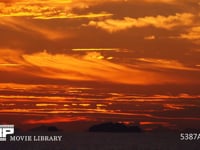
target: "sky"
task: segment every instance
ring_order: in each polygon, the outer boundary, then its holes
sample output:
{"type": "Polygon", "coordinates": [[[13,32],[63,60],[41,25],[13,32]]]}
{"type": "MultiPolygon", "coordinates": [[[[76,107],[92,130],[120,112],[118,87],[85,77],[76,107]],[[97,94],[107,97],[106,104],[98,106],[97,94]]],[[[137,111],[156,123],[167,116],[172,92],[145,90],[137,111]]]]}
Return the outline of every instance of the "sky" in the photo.
{"type": "Polygon", "coordinates": [[[169,126],[179,126],[177,121],[168,122],[178,118],[186,124],[189,119],[200,123],[198,114],[200,93],[200,14],[200,2],[196,0],[84,0],[34,0],[0,0],[0,105],[1,123],[12,123],[19,124],[17,114],[22,114],[23,124],[35,124],[60,122],[89,121],[107,121],[109,117],[113,121],[140,121],[143,125],[158,124],[169,126]],[[141,111],[146,108],[147,112],[141,111]]]}

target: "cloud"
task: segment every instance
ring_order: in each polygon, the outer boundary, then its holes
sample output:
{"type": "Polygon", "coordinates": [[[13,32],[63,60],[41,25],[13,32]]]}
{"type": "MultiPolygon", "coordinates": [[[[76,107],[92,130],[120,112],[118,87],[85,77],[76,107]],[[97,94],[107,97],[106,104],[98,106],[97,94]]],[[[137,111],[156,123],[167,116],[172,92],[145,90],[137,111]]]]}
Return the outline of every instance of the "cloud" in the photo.
{"type": "Polygon", "coordinates": [[[0,70],[14,70],[19,67],[20,67],[25,64],[26,64],[21,58],[21,57],[23,53],[22,51],[18,50],[14,51],[9,49],[0,49],[0,57],[1,55],[0,62],[0,68],[1,68],[0,70]]]}
{"type": "Polygon", "coordinates": [[[109,17],[113,15],[113,14],[108,13],[104,12],[100,12],[102,13],[96,13],[80,14],[75,14],[71,13],[67,14],[63,14],[48,16],[41,16],[43,15],[39,16],[36,16],[32,19],[65,19],[63,18],[73,19],[88,18],[98,18],[109,17]]]}
{"type": "MultiPolygon", "coordinates": [[[[174,76],[165,75],[165,74],[154,71],[150,71],[145,68],[138,68],[138,66],[134,66],[128,67],[128,64],[123,64],[111,62],[112,59],[108,59],[103,55],[99,52],[88,52],[84,55],[78,55],[56,54],[50,54],[45,51],[37,53],[29,54],[18,53],[18,51],[13,51],[15,52],[10,51],[6,56],[4,53],[0,60],[1,64],[0,66],[2,71],[6,71],[13,72],[12,74],[16,77],[20,74],[22,80],[24,75],[27,78],[31,76],[35,76],[48,79],[56,80],[61,79],[61,80],[82,81],[89,81],[108,82],[112,83],[135,84],[143,85],[154,84],[162,84],[168,82],[182,82],[181,78],[180,81],[174,76]]],[[[2,78],[6,78],[2,76],[6,73],[1,74],[2,78]]],[[[5,51],[2,52],[6,53],[5,51]]]]}
{"type": "Polygon", "coordinates": [[[177,1],[175,0],[146,0],[144,1],[149,2],[156,3],[154,2],[158,3],[157,2],[167,3],[171,3],[177,1]]]}
{"type": "Polygon", "coordinates": [[[81,14],[77,14],[73,13],[74,8],[75,9],[85,9],[92,5],[94,5],[105,2],[105,1],[99,2],[101,1],[96,2],[92,0],[88,0],[82,1],[76,0],[70,1],[72,0],[61,0],[63,1],[48,0],[38,1],[40,0],[32,1],[33,2],[26,0],[22,1],[9,1],[9,4],[8,4],[4,2],[0,2],[0,17],[30,17],[34,19],[55,19],[74,18],[97,18],[105,17],[113,15],[105,12],[95,13],[81,14]]]}
{"type": "Polygon", "coordinates": [[[74,51],[114,51],[119,52],[124,50],[117,48],[75,48],[71,50],[74,51]]]}
{"type": "Polygon", "coordinates": [[[125,18],[121,20],[113,19],[108,19],[101,21],[90,21],[88,24],[83,26],[93,26],[97,28],[100,28],[106,31],[111,33],[129,29],[134,27],[139,28],[145,27],[152,26],[156,28],[166,29],[168,30],[172,29],[176,27],[183,26],[188,26],[192,24],[194,15],[190,13],[176,13],[178,14],[165,17],[167,16],[160,16],[160,15],[155,17],[151,16],[147,16],[142,18],[135,18],[125,17],[125,18]]]}
{"type": "Polygon", "coordinates": [[[144,2],[155,3],[163,3],[174,4],[178,4],[191,3],[197,3],[198,5],[199,1],[197,0],[180,0],[182,1],[178,0],[143,0],[144,2]]]}
{"type": "Polygon", "coordinates": [[[177,61],[173,60],[140,59],[140,61],[146,62],[150,64],[140,63],[136,66],[129,64],[132,67],[128,67],[126,64],[114,63],[105,59],[105,58],[101,53],[97,52],[89,52],[82,56],[78,56],[74,55],[71,56],[63,54],[57,54],[53,55],[46,52],[38,53],[29,55],[25,54],[23,58],[27,63],[39,68],[44,73],[37,73],[37,75],[47,78],[58,79],[76,80],[83,81],[92,81],[117,83],[130,84],[138,84],[142,85],[155,84],[162,84],[167,82],[170,83],[177,83],[192,82],[192,80],[187,78],[182,77],[178,75],[173,74],[165,74],[166,69],[176,70],[175,72],[179,70],[186,71],[200,71],[199,69],[188,67],[182,64],[177,61]],[[156,72],[162,68],[164,72],[162,73],[156,72]],[[149,69],[158,70],[156,71],[152,71],[149,69]]]}
{"type": "Polygon", "coordinates": [[[155,40],[156,38],[156,36],[152,35],[151,36],[147,36],[143,38],[146,40],[155,40]]]}
{"type": "MultiPolygon", "coordinates": [[[[38,19],[43,19],[74,18],[88,18],[105,17],[111,15],[104,12],[103,11],[103,10],[98,13],[80,14],[73,13],[78,10],[85,10],[92,7],[99,6],[103,8],[102,6],[107,3],[113,3],[111,4],[120,3],[125,3],[129,4],[140,3],[144,4],[149,3],[171,3],[173,4],[179,2],[176,0],[136,0],[132,1],[124,0],[108,0],[110,1],[102,0],[58,0],[60,1],[52,0],[42,0],[44,1],[37,0],[33,1],[27,0],[4,0],[0,2],[0,17],[5,16],[23,16],[30,17],[38,19]]],[[[188,1],[184,2],[186,1],[182,2],[185,3],[188,1]]]]}
{"type": "MultiPolygon", "coordinates": [[[[171,60],[161,59],[145,58],[138,58],[136,59],[142,62],[144,62],[146,67],[148,66],[150,68],[154,68],[169,69],[181,70],[192,71],[200,71],[200,69],[198,69],[194,67],[190,67],[186,66],[178,61],[176,60],[171,60]]],[[[141,65],[142,67],[142,64],[141,65]]]]}
{"type": "Polygon", "coordinates": [[[8,27],[19,32],[26,33],[28,33],[30,37],[31,36],[37,34],[40,36],[44,37],[50,40],[54,40],[61,39],[69,37],[69,34],[67,35],[60,31],[54,29],[54,30],[49,28],[45,26],[40,26],[33,23],[26,19],[10,17],[4,17],[2,18],[1,19],[1,25],[7,27],[8,29],[8,27]]]}
{"type": "Polygon", "coordinates": [[[78,117],[56,117],[46,118],[39,120],[32,120],[34,119],[24,121],[25,124],[45,124],[60,123],[68,122],[83,121],[91,121],[92,119],[85,117],[81,117],[82,116],[78,117]]]}
{"type": "Polygon", "coordinates": [[[87,51],[85,54],[81,55],[55,54],[51,54],[46,51],[37,53],[29,54],[25,54],[19,51],[6,50],[2,50],[1,53],[2,56],[0,60],[0,69],[3,71],[0,76],[6,80],[9,75],[9,78],[15,77],[15,82],[20,75],[20,82],[26,75],[26,80],[40,80],[48,79],[47,82],[50,82],[50,80],[54,80],[79,81],[80,83],[83,81],[102,82],[122,84],[128,84],[149,85],[154,84],[177,83],[193,83],[195,79],[188,78],[184,72],[181,73],[180,71],[185,71],[200,72],[200,70],[196,67],[190,67],[183,64],[175,60],[170,60],[147,58],[140,58],[136,59],[134,63],[132,62],[122,63],[113,61],[112,55],[108,57],[103,54],[99,52],[91,51],[87,51]],[[174,71],[169,74],[169,70],[174,71]]]}
{"type": "Polygon", "coordinates": [[[198,40],[199,42],[200,38],[200,26],[195,26],[197,27],[193,27],[190,29],[188,29],[188,32],[180,35],[180,38],[191,40],[195,40],[193,41],[198,40]]]}
{"type": "Polygon", "coordinates": [[[61,54],[52,55],[46,52],[41,52],[43,53],[37,53],[30,55],[23,55],[24,60],[30,64],[31,64],[40,68],[47,73],[40,74],[41,76],[51,78],[56,78],[72,80],[87,80],[96,81],[121,83],[132,84],[150,84],[156,82],[153,76],[155,75],[156,77],[156,74],[136,69],[132,69],[128,67],[118,64],[113,63],[102,59],[104,58],[100,53],[92,52],[87,53],[85,56],[81,57],[72,56],[61,54]],[[149,76],[149,79],[147,80],[146,76],[149,76]],[[142,74],[146,74],[143,77],[142,74]],[[132,76],[129,75],[131,74],[132,76]]]}

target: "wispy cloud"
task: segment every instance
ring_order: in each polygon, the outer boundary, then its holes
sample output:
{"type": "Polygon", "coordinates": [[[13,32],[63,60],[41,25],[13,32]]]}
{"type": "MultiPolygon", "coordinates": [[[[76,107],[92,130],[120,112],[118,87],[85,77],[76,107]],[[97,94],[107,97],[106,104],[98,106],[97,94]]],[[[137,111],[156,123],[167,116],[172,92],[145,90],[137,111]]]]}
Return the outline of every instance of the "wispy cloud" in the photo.
{"type": "Polygon", "coordinates": [[[26,124],[45,124],[60,123],[72,122],[77,121],[91,121],[92,119],[85,117],[52,117],[54,118],[50,117],[52,118],[46,118],[39,120],[27,120],[23,122],[26,124]]]}
{"type": "Polygon", "coordinates": [[[155,40],[156,38],[156,36],[152,35],[151,36],[147,36],[143,38],[146,40],[155,40]]]}
{"type": "Polygon", "coordinates": [[[28,62],[28,63],[41,68],[42,70],[46,72],[46,74],[39,74],[42,76],[50,78],[56,78],[76,80],[85,80],[113,82],[117,83],[136,84],[150,84],[156,82],[159,77],[155,80],[156,79],[152,76],[160,76],[152,72],[148,72],[137,69],[130,68],[122,65],[110,62],[106,60],[103,60],[103,56],[100,55],[95,52],[88,53],[84,56],[82,57],[70,56],[62,54],[60,54],[52,55],[45,52],[42,53],[38,53],[30,55],[23,55],[24,60],[28,62]],[[145,78],[149,75],[149,79],[145,78]],[[141,75],[146,74],[145,77],[141,75]]]}
{"type": "Polygon", "coordinates": [[[28,21],[28,20],[20,18],[7,17],[3,17],[2,19],[1,17],[1,25],[6,26],[4,27],[10,28],[19,32],[30,34],[30,36],[36,34],[37,36],[37,34],[41,36],[50,40],[55,40],[70,37],[70,35],[69,34],[65,34],[61,31],[55,30],[56,29],[51,29],[45,26],[40,26],[28,21]]]}
{"type": "Polygon", "coordinates": [[[193,27],[190,29],[188,29],[188,32],[180,35],[180,38],[191,40],[200,40],[200,26],[195,26],[197,27],[193,27]]]}
{"type": "Polygon", "coordinates": [[[55,19],[74,18],[98,18],[111,16],[113,15],[105,12],[93,13],[92,12],[87,14],[77,14],[73,13],[73,9],[85,9],[89,7],[91,5],[95,5],[101,1],[99,1],[95,2],[91,0],[87,1],[88,0],[84,1],[75,0],[71,1],[72,0],[58,1],[52,0],[36,1],[31,1],[25,0],[21,1],[9,1],[9,4],[6,3],[1,1],[0,4],[0,9],[1,9],[0,13],[0,17],[30,17],[34,19],[55,19]]]}
{"type": "Polygon", "coordinates": [[[40,52],[42,53],[26,54],[18,54],[19,56],[15,55],[9,56],[1,59],[1,64],[18,64],[11,67],[5,66],[0,66],[2,70],[9,71],[13,72],[14,75],[16,71],[21,73],[21,76],[26,76],[27,74],[36,76],[44,78],[57,79],[85,81],[89,81],[108,82],[113,83],[134,84],[139,84],[143,85],[154,84],[161,84],[167,82],[183,82],[181,81],[176,81],[176,77],[166,75],[156,72],[147,70],[144,68],[138,68],[138,66],[128,67],[128,64],[120,64],[112,62],[108,59],[104,57],[101,53],[95,52],[89,52],[82,56],[62,54],[50,54],[46,52],[40,52]]]}
{"type": "Polygon", "coordinates": [[[189,13],[181,13],[183,14],[177,13],[176,15],[166,16],[155,16],[157,17],[152,16],[148,16],[141,18],[134,18],[126,17],[122,20],[114,19],[108,19],[101,21],[90,21],[88,24],[83,26],[93,26],[97,28],[100,28],[111,33],[129,29],[134,27],[138,28],[152,26],[156,28],[166,29],[169,30],[175,27],[182,26],[187,26],[192,24],[194,15],[189,13]]]}
{"type": "Polygon", "coordinates": [[[117,48],[75,48],[71,50],[74,51],[117,51],[115,52],[123,51],[123,49],[117,48]]]}
{"type": "Polygon", "coordinates": [[[70,13],[66,14],[62,14],[49,16],[44,16],[40,15],[42,16],[36,16],[32,18],[34,19],[63,19],[67,18],[70,19],[74,19],[89,18],[87,19],[92,18],[98,18],[109,17],[113,15],[113,14],[108,13],[104,12],[100,12],[102,13],[96,13],[80,14],[74,14],[70,13]]]}
{"type": "Polygon", "coordinates": [[[181,70],[196,71],[200,71],[200,69],[195,68],[194,66],[192,67],[187,66],[176,60],[171,60],[161,59],[145,58],[138,58],[136,59],[147,64],[144,64],[150,68],[157,68],[170,69],[181,70]]]}

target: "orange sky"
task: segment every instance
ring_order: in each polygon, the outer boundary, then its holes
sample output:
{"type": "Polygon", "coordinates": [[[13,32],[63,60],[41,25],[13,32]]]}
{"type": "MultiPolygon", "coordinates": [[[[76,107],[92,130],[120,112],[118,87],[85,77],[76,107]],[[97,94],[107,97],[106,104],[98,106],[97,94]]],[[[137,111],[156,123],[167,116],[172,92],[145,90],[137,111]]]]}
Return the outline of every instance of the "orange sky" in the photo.
{"type": "MultiPolygon", "coordinates": [[[[41,1],[37,0],[33,1],[29,0],[0,0],[0,91],[0,98],[18,98],[37,97],[49,98],[49,96],[62,97],[68,93],[68,88],[86,88],[92,89],[92,95],[102,91],[104,96],[110,93],[125,94],[121,97],[126,97],[128,93],[138,97],[165,97],[195,98],[199,97],[200,93],[199,87],[200,83],[200,10],[200,4],[198,0],[108,0],[45,0],[41,1]]],[[[179,106],[163,105],[163,107],[175,108],[179,108],[179,106]]],[[[79,98],[80,94],[73,97],[79,98]]]]}

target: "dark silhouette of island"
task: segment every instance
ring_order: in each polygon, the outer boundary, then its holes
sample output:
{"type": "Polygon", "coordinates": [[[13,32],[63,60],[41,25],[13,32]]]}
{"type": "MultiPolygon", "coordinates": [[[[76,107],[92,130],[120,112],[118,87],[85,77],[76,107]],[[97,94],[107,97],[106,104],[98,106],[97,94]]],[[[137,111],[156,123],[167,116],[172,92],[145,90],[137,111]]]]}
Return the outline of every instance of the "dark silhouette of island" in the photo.
{"type": "Polygon", "coordinates": [[[48,132],[46,131],[51,132],[62,131],[55,126],[49,126],[41,125],[43,126],[36,127],[29,130],[35,132],[35,131],[44,132],[48,132]]]}
{"type": "Polygon", "coordinates": [[[142,130],[139,126],[135,125],[126,125],[122,123],[117,123],[107,122],[105,123],[94,125],[89,128],[89,132],[121,132],[119,133],[126,132],[134,132],[138,133],[142,132],[142,130]]]}

